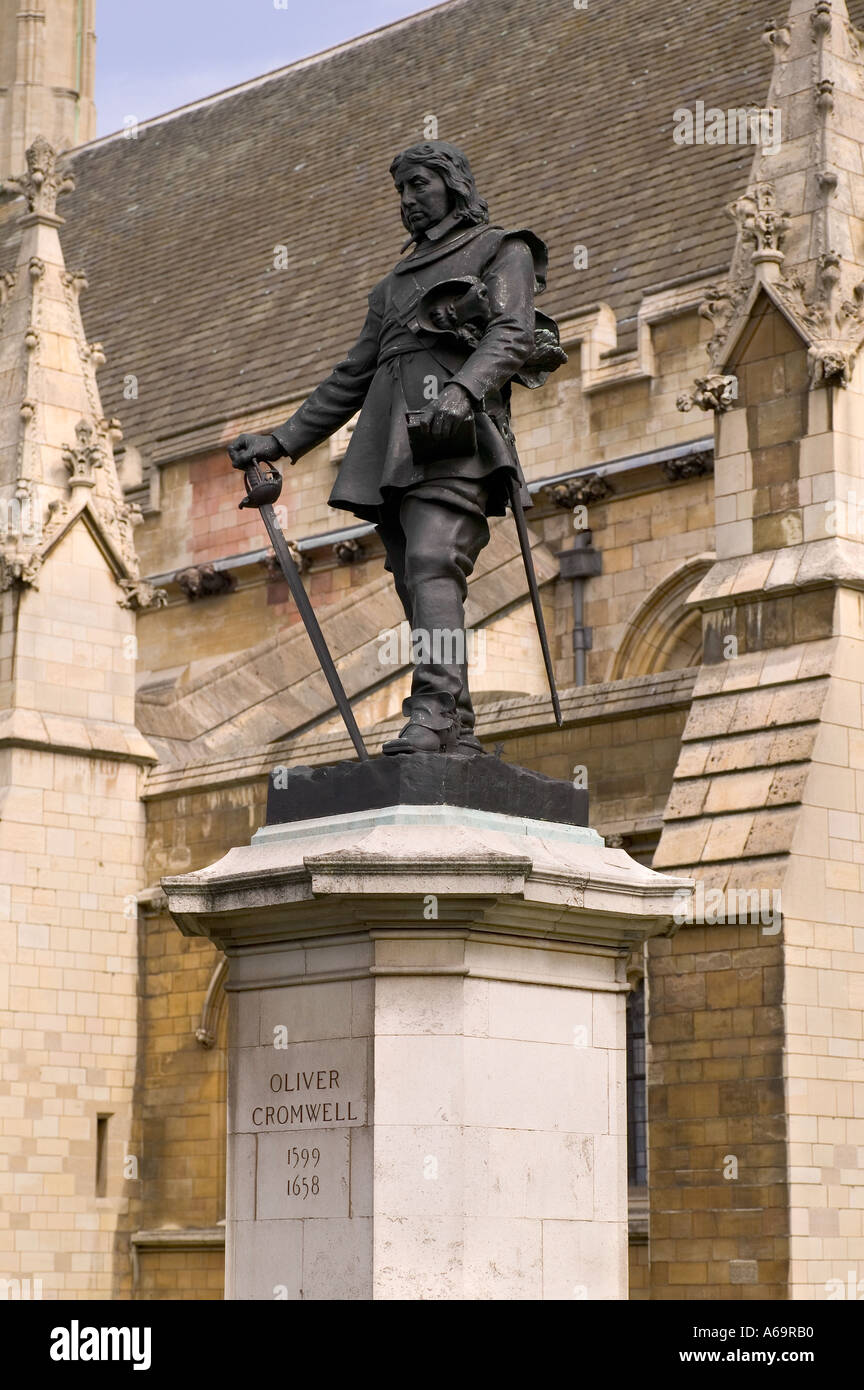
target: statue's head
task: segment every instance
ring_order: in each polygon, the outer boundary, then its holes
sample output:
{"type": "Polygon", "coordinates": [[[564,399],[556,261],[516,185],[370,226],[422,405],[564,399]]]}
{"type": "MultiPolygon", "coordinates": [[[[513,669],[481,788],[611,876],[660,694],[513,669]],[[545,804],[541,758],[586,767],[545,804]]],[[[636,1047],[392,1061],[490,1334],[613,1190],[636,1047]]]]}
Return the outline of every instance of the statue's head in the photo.
{"type": "Polygon", "coordinates": [[[417,238],[453,211],[461,221],[471,225],[489,222],[488,204],[479,196],[468,159],[461,150],[443,141],[428,141],[410,147],[402,151],[391,164],[390,171],[401,198],[401,215],[404,226],[417,238]]]}

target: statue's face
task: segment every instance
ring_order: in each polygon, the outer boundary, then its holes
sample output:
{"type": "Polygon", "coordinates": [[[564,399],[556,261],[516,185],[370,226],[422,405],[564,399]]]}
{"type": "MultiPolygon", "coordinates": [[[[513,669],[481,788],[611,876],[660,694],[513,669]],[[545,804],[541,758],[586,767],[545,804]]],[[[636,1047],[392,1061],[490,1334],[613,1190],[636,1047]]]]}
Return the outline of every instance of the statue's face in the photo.
{"type": "Polygon", "coordinates": [[[407,165],[401,168],[396,179],[396,186],[400,194],[403,219],[414,236],[418,237],[442,220],[450,210],[451,194],[442,176],[435,170],[422,165],[407,165]]]}

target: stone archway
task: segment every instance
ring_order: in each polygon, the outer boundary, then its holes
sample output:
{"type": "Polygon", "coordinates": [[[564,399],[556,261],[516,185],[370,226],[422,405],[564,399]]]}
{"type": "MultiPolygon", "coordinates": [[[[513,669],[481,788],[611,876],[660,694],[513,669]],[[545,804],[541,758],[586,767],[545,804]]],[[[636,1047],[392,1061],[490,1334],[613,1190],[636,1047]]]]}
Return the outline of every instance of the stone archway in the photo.
{"type": "Polygon", "coordinates": [[[697,665],[701,662],[702,640],[701,613],[686,606],[689,595],[714,562],[714,554],[703,553],[685,562],[664,579],[642,603],[628,623],[613,663],[610,679],[614,681],[697,665]]]}

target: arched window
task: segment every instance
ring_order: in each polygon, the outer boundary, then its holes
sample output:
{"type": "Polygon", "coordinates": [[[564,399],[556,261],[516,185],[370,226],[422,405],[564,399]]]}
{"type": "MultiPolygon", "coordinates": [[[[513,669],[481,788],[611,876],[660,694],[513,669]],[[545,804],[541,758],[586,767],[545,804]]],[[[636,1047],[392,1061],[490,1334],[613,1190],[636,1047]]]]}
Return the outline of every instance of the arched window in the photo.
{"type": "Polygon", "coordinates": [[[704,554],[689,560],[662,581],[639,607],[627,625],[612,667],[610,679],[617,680],[647,675],[666,670],[680,669],[701,663],[702,643],[701,613],[687,607],[687,601],[694,588],[712,565],[715,556],[704,554]]]}

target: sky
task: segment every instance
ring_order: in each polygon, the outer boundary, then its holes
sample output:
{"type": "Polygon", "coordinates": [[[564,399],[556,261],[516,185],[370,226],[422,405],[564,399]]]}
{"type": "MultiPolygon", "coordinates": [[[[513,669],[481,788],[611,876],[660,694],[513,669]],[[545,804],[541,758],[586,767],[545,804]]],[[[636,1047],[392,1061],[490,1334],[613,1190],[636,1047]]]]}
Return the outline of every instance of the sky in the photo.
{"type": "Polygon", "coordinates": [[[96,101],[100,136],[122,128],[127,117],[142,121],[328,48],[376,28],[430,8],[441,0],[144,0],[96,0],[97,61],[96,66],[96,101]]]}

